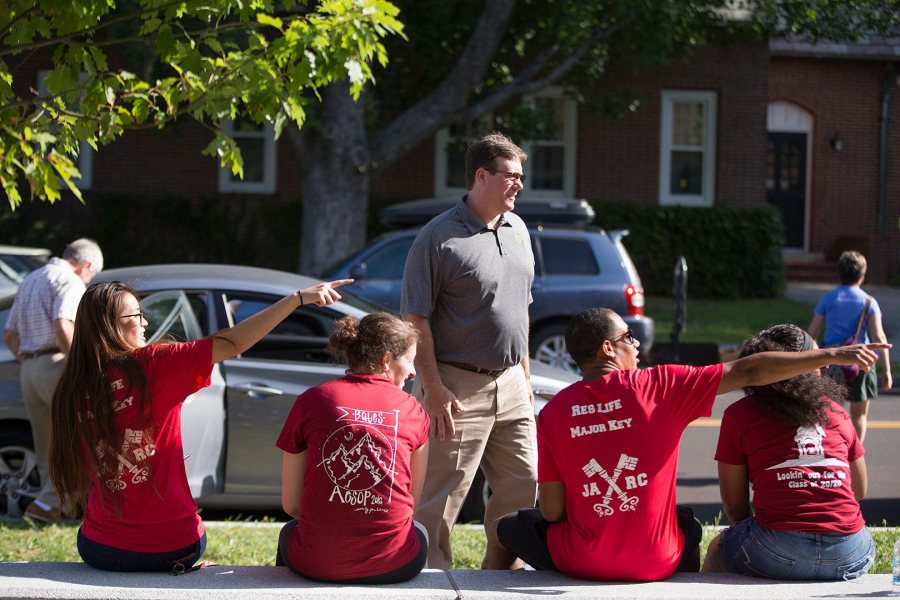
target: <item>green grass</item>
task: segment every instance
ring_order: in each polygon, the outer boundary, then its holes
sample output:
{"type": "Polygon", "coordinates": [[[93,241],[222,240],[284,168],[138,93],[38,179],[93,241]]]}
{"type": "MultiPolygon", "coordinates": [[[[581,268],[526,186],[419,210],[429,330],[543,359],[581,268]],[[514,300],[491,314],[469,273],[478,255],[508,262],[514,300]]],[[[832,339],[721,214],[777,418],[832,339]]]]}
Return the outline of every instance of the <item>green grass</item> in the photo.
{"type": "MultiPolygon", "coordinates": [[[[78,525],[58,525],[34,527],[25,522],[6,523],[0,522],[0,561],[46,561],[75,562],[80,561],[76,545],[78,525]]],[[[220,564],[239,565],[274,565],[277,540],[281,524],[259,526],[243,523],[216,523],[207,526],[207,549],[203,558],[220,564]]]]}
{"type": "MultiPolygon", "coordinates": [[[[22,522],[10,523],[0,522],[0,561],[42,561],[75,562],[79,561],[76,545],[77,525],[58,526],[34,527],[22,522]]],[[[257,527],[241,523],[217,523],[208,525],[208,546],[204,558],[223,565],[248,565],[257,566],[273,565],[279,529],[278,524],[257,527]]],[[[455,527],[451,540],[454,554],[453,569],[479,569],[485,546],[484,530],[479,526],[455,527]]],[[[900,534],[900,528],[873,529],[876,545],[876,562],[872,573],[890,573],[893,543],[900,534]]],[[[701,550],[703,555],[715,532],[714,527],[705,527],[701,550]]]]}
{"type": "MultiPolygon", "coordinates": [[[[473,526],[461,527],[457,526],[452,533],[451,538],[454,555],[452,569],[479,569],[486,544],[482,528],[473,526]]],[[[890,573],[894,542],[900,534],[900,527],[871,529],[876,543],[876,563],[869,573],[890,573]]],[[[705,556],[706,548],[717,532],[714,526],[705,526],[701,546],[701,561],[705,556]]]]}
{"type": "MultiPolygon", "coordinates": [[[[706,342],[721,344],[739,344],[749,337],[770,326],[781,323],[793,323],[805,329],[812,318],[814,305],[785,299],[711,300],[687,299],[687,322],[685,330],[681,334],[680,341],[689,343],[706,342]]],[[[655,320],[655,339],[660,342],[669,342],[674,318],[674,299],[663,297],[646,297],[645,313],[655,320]]]]}

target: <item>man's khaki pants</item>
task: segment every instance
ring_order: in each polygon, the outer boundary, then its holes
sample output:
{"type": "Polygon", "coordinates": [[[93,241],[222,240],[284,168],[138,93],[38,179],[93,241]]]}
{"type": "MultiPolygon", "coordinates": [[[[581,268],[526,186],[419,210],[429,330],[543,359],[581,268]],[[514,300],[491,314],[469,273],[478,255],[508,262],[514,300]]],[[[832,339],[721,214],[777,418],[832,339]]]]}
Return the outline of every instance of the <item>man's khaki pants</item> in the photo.
{"type": "MultiPolygon", "coordinates": [[[[529,400],[529,384],[520,365],[511,368],[497,378],[438,363],[442,381],[458,398],[466,410],[453,414],[456,432],[452,438],[441,441],[431,433],[427,472],[422,495],[415,518],[426,527],[429,537],[428,568],[450,569],[452,557],[450,535],[480,464],[493,493],[486,506],[485,521],[486,529],[498,518],[520,509],[534,506],[536,494],[536,438],[533,408],[529,400]]],[[[422,402],[423,396],[422,384],[417,381],[412,392],[422,402]]]]}
{"type": "MultiPolygon", "coordinates": [[[[42,487],[36,499],[54,508],[60,509],[60,501],[49,475],[49,450],[51,431],[51,418],[53,393],[65,367],[65,355],[61,353],[43,355],[23,360],[20,369],[20,379],[26,412],[30,421],[33,441],[42,487]]],[[[78,451],[77,447],[69,451],[78,451]]]]}

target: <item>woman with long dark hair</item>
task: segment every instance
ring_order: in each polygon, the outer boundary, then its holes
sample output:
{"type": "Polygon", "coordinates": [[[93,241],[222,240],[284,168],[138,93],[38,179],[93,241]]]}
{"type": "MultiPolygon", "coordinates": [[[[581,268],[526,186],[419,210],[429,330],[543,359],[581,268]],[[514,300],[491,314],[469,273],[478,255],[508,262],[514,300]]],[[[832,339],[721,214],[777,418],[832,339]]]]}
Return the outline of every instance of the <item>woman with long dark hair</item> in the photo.
{"type": "Polygon", "coordinates": [[[144,333],[147,322],[137,298],[129,286],[116,282],[94,284],[86,290],[77,310],[71,351],[53,401],[50,473],[64,504],[72,511],[83,511],[83,522],[78,534],[78,551],[86,563],[99,569],[123,571],[171,571],[177,573],[191,568],[205,550],[206,534],[186,479],[181,432],[181,406],[186,397],[209,384],[212,365],[247,350],[302,304],[327,305],[341,298],[335,289],[352,280],[341,280],[300,290],[230,328],[193,342],[147,344],[144,333]]]}
{"type": "Polygon", "coordinates": [[[276,444],[284,451],[282,491],[283,509],[295,519],[284,526],[279,539],[277,564],[285,564],[303,577],[343,583],[368,584],[396,583],[409,580],[419,573],[426,562],[427,540],[424,530],[413,521],[414,509],[422,490],[427,464],[430,418],[417,400],[401,388],[415,373],[414,363],[418,333],[413,325],[385,312],[375,312],[359,320],[351,316],[340,319],[329,340],[329,351],[350,367],[345,377],[312,387],[297,398],[276,444]]]}
{"type": "MultiPolygon", "coordinates": [[[[728,407],[724,413],[715,457],[718,462],[720,489],[724,511],[732,525],[711,541],[702,572],[727,571],[762,577],[803,580],[836,580],[856,578],[867,572],[874,560],[875,545],[863,519],[858,501],[866,494],[867,480],[863,447],[847,413],[838,403],[845,399],[846,389],[816,371],[764,386],[746,388],[747,396],[728,407]],[[750,486],[754,491],[751,505],[750,486]]],[[[802,352],[816,347],[815,341],[799,327],[789,324],[773,326],[744,342],[741,357],[767,351],[802,352]]]]}

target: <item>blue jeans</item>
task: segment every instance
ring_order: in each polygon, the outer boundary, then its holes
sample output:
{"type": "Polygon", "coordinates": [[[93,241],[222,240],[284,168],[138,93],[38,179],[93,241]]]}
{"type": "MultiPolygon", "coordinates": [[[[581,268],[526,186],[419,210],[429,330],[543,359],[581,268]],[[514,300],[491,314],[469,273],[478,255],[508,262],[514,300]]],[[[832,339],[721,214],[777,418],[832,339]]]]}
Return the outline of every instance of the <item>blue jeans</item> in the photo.
{"type": "Polygon", "coordinates": [[[726,570],[746,575],[778,579],[835,581],[853,579],[865,574],[874,562],[875,554],[875,543],[867,527],[853,534],[794,532],[770,529],[759,525],[753,516],[732,525],[722,533],[720,545],[720,559],[726,570]]]}
{"type": "Polygon", "coordinates": [[[79,554],[85,563],[97,569],[112,571],[127,571],[131,572],[146,571],[153,571],[170,572],[176,575],[190,570],[193,565],[197,562],[205,551],[207,539],[205,532],[198,541],[184,548],[165,552],[139,552],[120,549],[95,542],[86,537],[79,528],[77,543],[79,554]]]}

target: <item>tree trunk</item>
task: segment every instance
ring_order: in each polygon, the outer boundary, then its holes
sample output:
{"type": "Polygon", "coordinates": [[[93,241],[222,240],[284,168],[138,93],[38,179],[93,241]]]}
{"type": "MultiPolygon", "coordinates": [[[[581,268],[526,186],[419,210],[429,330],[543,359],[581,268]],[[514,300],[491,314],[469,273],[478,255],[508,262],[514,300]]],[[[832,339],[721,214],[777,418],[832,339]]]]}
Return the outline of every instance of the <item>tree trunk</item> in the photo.
{"type": "Polygon", "coordinates": [[[348,86],[342,83],[329,86],[321,91],[322,99],[318,112],[302,130],[292,130],[291,136],[295,146],[300,150],[301,189],[303,205],[303,216],[298,267],[301,274],[317,275],[339,259],[362,247],[365,241],[370,174],[370,164],[364,117],[364,95],[355,103],[350,95],[348,86]]]}

